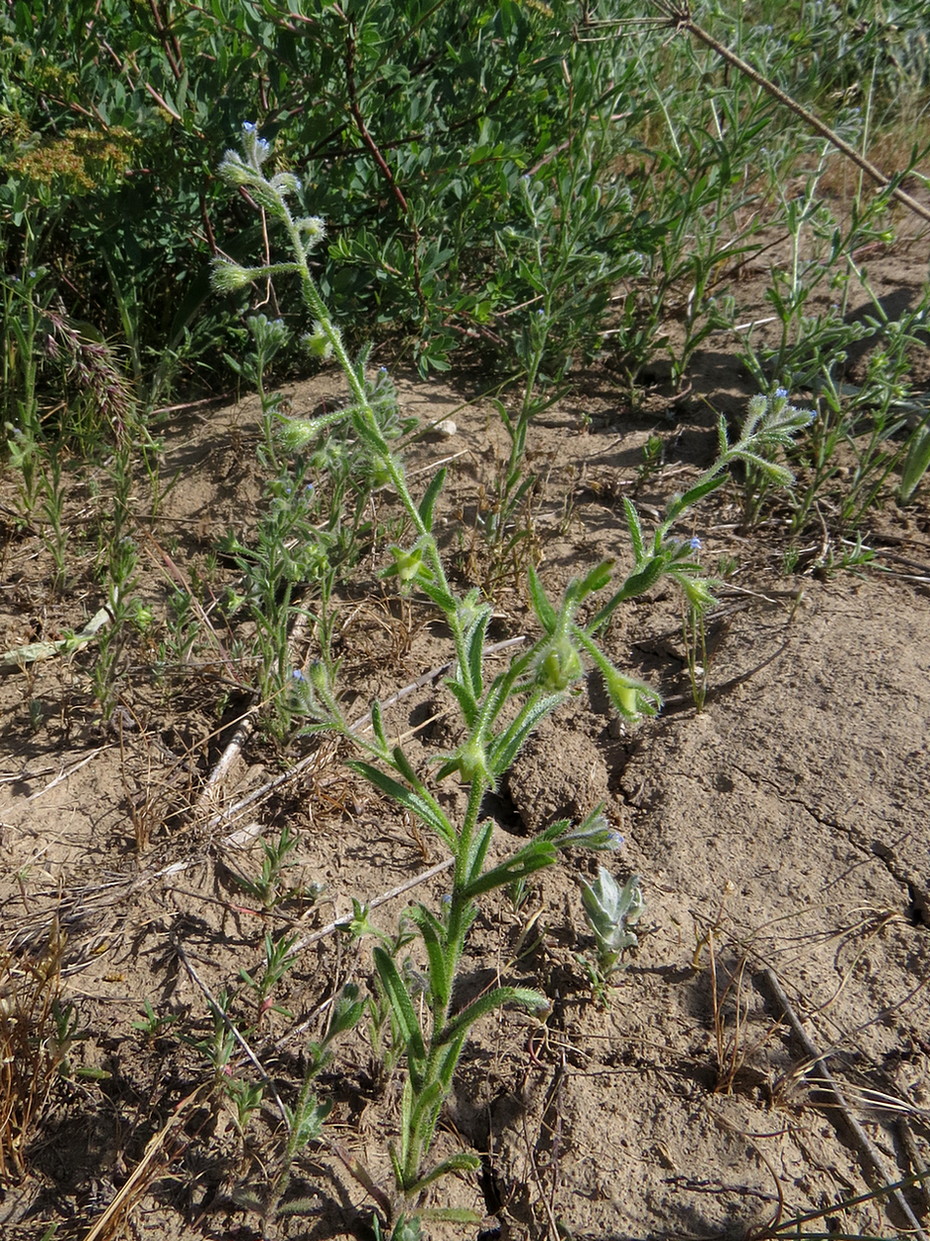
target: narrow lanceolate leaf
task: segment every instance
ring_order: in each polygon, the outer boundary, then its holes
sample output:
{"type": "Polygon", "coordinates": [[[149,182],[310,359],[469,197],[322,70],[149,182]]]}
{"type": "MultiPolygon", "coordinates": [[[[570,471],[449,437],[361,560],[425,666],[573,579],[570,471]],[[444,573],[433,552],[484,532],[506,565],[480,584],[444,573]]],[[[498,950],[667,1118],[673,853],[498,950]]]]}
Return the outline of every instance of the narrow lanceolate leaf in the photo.
{"type": "Polygon", "coordinates": [[[559,693],[545,697],[528,710],[525,715],[521,715],[493,745],[489,751],[489,760],[492,773],[495,778],[503,775],[512,765],[521,748],[542,719],[551,712],[564,701],[564,694],[559,693]]]}
{"type": "Polygon", "coordinates": [[[372,703],[370,715],[373,731],[376,740],[381,750],[386,754],[389,750],[385,732],[380,704],[377,700],[372,703]]]}
{"type": "Polygon", "coordinates": [[[441,1045],[453,1041],[460,1037],[480,1018],[508,1004],[515,1004],[531,1011],[535,1011],[548,1008],[548,1002],[542,994],[531,989],[508,986],[501,986],[493,989],[478,997],[457,1014],[446,1026],[437,1041],[441,1045]]]}
{"type": "Polygon", "coordinates": [[[642,594],[649,589],[659,580],[666,566],[666,562],[662,557],[656,556],[642,568],[628,577],[621,588],[623,598],[632,598],[642,594]]]}
{"type": "Polygon", "coordinates": [[[577,584],[573,595],[580,602],[592,594],[602,590],[610,580],[615,561],[611,560],[603,560],[577,584]]]}
{"type": "Polygon", "coordinates": [[[620,603],[639,596],[652,587],[661,577],[667,566],[667,558],[660,555],[654,557],[628,577],[623,583],[620,588],[600,610],[586,628],[588,634],[594,634],[609,619],[620,603]]]}
{"type": "Polygon", "coordinates": [[[686,509],[691,507],[706,495],[722,486],[726,482],[728,477],[727,473],[721,473],[699,483],[682,495],[670,505],[665,525],[667,527],[671,520],[686,509]]]}
{"type": "Polygon", "coordinates": [[[790,470],[755,453],[745,450],[739,450],[738,457],[747,464],[754,466],[776,485],[787,486],[794,480],[794,476],[790,470]]]}
{"type": "Polygon", "coordinates": [[[483,664],[484,644],[487,628],[491,615],[491,609],[484,607],[468,637],[467,657],[470,686],[473,694],[476,699],[480,698],[483,692],[483,664]]]}
{"type": "MultiPolygon", "coordinates": [[[[445,1158],[435,1165],[406,1188],[408,1193],[419,1193],[427,1186],[443,1176],[453,1172],[466,1172],[475,1171],[481,1167],[481,1159],[472,1153],[462,1151],[445,1158]]],[[[440,1219],[455,1222],[480,1222],[481,1217],[474,1213],[455,1208],[436,1208],[429,1211],[429,1218],[436,1220],[440,1219]]]]}
{"type": "Polygon", "coordinates": [[[557,615],[546,595],[540,579],[534,568],[531,564],[528,568],[528,583],[531,600],[536,615],[545,630],[549,634],[553,633],[558,622],[557,615]]]}
{"type": "Polygon", "coordinates": [[[729,449],[729,443],[726,417],[722,414],[718,420],[717,427],[718,449],[718,456],[725,457],[729,449]]]}
{"type": "Polygon", "coordinates": [[[479,712],[479,705],[474,695],[469,688],[458,681],[448,678],[443,682],[457,700],[462,711],[466,725],[471,730],[475,725],[479,712]]]}
{"type": "Polygon", "coordinates": [[[431,999],[444,1010],[448,1004],[451,991],[451,985],[444,947],[444,927],[429,910],[422,906],[415,906],[409,912],[410,918],[420,930],[428,956],[431,999]]]}
{"type": "Polygon", "coordinates": [[[637,563],[643,560],[645,556],[645,544],[640,520],[633,503],[624,495],[623,502],[627,526],[634,554],[634,558],[637,563]]]}
{"type": "Polygon", "coordinates": [[[914,433],[904,461],[899,488],[899,499],[906,504],[911,500],[918,485],[930,466],[930,428],[925,420],[923,428],[914,433]]]}
{"type": "Polygon", "coordinates": [[[420,792],[412,790],[371,764],[361,760],[353,760],[347,764],[401,806],[409,810],[443,839],[450,849],[454,849],[456,842],[455,832],[439,805],[426,791],[420,792]]]}
{"type": "Polygon", "coordinates": [[[467,885],[464,891],[464,898],[470,901],[485,893],[518,881],[539,870],[547,867],[555,862],[558,852],[556,845],[550,841],[538,839],[523,848],[510,858],[481,875],[467,885]]]}
{"type": "Polygon", "coordinates": [[[433,511],[436,501],[444,483],[446,472],[445,468],[441,468],[436,474],[431,481],[420,502],[418,511],[422,522],[427,531],[431,530],[432,526],[433,511]]]}
{"type": "Polygon", "coordinates": [[[373,957],[379,978],[390,1003],[393,1015],[402,1033],[408,1058],[411,1079],[419,1076],[421,1067],[426,1057],[424,1041],[415,1010],[405,984],[391,956],[382,946],[373,948],[373,957]]]}
{"type": "Polygon", "coordinates": [[[434,582],[430,582],[422,577],[418,577],[416,582],[417,588],[442,610],[446,614],[454,612],[456,605],[452,596],[440,586],[434,582]]]}

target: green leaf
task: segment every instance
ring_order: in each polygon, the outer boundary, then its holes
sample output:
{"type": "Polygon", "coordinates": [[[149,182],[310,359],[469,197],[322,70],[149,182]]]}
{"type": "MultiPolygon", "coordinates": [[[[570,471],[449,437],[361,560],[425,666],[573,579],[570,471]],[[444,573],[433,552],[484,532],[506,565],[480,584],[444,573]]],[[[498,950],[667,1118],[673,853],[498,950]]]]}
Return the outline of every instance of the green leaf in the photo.
{"type": "Polygon", "coordinates": [[[372,704],[370,712],[373,732],[378,745],[385,754],[389,752],[389,747],[383,725],[383,720],[380,703],[376,699],[372,704]]]}
{"type": "Polygon", "coordinates": [[[469,688],[458,681],[448,678],[443,682],[457,700],[462,711],[465,722],[469,729],[473,728],[477,720],[479,712],[479,704],[469,688]]]}
{"type": "Polygon", "coordinates": [[[433,999],[443,1010],[447,1006],[451,992],[451,984],[445,952],[445,929],[435,916],[421,904],[409,910],[409,917],[419,929],[426,949],[429,962],[430,987],[433,999]]]}
{"type": "Polygon", "coordinates": [[[528,583],[530,596],[534,611],[537,617],[547,634],[552,635],[558,623],[558,617],[546,595],[540,579],[534,567],[529,564],[528,569],[528,583]]]}
{"type": "Polygon", "coordinates": [[[930,466],[930,427],[925,419],[922,427],[917,429],[912,436],[903,465],[898,495],[901,503],[906,504],[910,502],[921,480],[930,466]]]}
{"type": "Polygon", "coordinates": [[[779,464],[748,450],[741,450],[735,454],[746,464],[754,466],[767,478],[777,486],[789,486],[794,480],[794,476],[790,470],[779,464]]]}
{"type": "Polygon", "coordinates": [[[610,582],[615,561],[609,559],[601,562],[586,575],[575,587],[573,591],[573,598],[582,603],[588,596],[601,590],[610,582]]]}
{"type": "Polygon", "coordinates": [[[373,950],[373,958],[382,986],[391,1006],[392,1014],[401,1032],[408,1057],[410,1074],[414,1089],[418,1089],[417,1078],[421,1078],[422,1066],[426,1059],[426,1051],[422,1033],[409,993],[392,957],[383,947],[377,946],[373,950]]]}
{"type": "Polygon", "coordinates": [[[512,765],[522,747],[543,718],[550,713],[565,700],[565,694],[557,693],[543,698],[534,705],[528,705],[504,733],[489,747],[488,756],[491,773],[496,779],[503,775],[512,765]]]}
{"type": "Polygon", "coordinates": [[[641,523],[634,505],[628,497],[624,496],[623,503],[629,535],[634,554],[634,563],[640,563],[645,557],[645,546],[641,523]]]}
{"type": "Polygon", "coordinates": [[[478,877],[464,888],[463,894],[465,899],[470,901],[485,893],[521,880],[533,873],[552,865],[558,858],[558,849],[552,841],[537,839],[524,847],[511,857],[478,877]]]}
{"type": "Polygon", "coordinates": [[[464,1008],[446,1025],[437,1041],[439,1045],[447,1044],[463,1036],[472,1025],[486,1015],[508,1004],[515,1004],[531,1011],[547,1009],[550,1005],[543,995],[537,991],[526,988],[504,986],[494,988],[480,996],[464,1008]]]}
{"type": "Polygon", "coordinates": [[[688,508],[692,507],[703,497],[722,486],[727,480],[727,474],[721,473],[699,483],[672,502],[668,508],[664,528],[668,529],[674,519],[688,508]]]}
{"type": "Polygon", "coordinates": [[[418,577],[416,581],[417,588],[431,600],[444,613],[448,615],[455,612],[456,604],[452,596],[436,583],[426,580],[422,577],[418,577]]]}
{"type": "Polygon", "coordinates": [[[469,634],[467,650],[468,670],[471,690],[475,699],[480,698],[483,692],[483,662],[484,644],[487,628],[491,615],[491,608],[483,608],[469,634]]]}
{"type": "Polygon", "coordinates": [[[421,792],[413,791],[376,767],[362,760],[350,760],[347,765],[361,775],[404,808],[409,810],[443,839],[450,849],[454,849],[456,842],[456,833],[439,805],[425,790],[421,792]]]}
{"type": "Polygon", "coordinates": [[[437,499],[445,480],[446,474],[445,468],[441,468],[434,476],[422,498],[418,509],[421,520],[425,528],[430,531],[432,527],[433,510],[437,499]]]}
{"type": "MultiPolygon", "coordinates": [[[[456,1172],[468,1172],[477,1171],[481,1166],[481,1160],[477,1155],[462,1151],[445,1158],[435,1165],[426,1173],[418,1178],[413,1184],[406,1187],[408,1194],[419,1193],[430,1184],[448,1174],[456,1172]]],[[[454,1208],[433,1208],[420,1214],[436,1220],[471,1223],[480,1221],[482,1217],[466,1209],[454,1208]]]]}
{"type": "Polygon", "coordinates": [[[465,860],[464,874],[467,880],[480,875],[494,831],[494,819],[488,819],[479,825],[473,836],[468,855],[465,860]]]}

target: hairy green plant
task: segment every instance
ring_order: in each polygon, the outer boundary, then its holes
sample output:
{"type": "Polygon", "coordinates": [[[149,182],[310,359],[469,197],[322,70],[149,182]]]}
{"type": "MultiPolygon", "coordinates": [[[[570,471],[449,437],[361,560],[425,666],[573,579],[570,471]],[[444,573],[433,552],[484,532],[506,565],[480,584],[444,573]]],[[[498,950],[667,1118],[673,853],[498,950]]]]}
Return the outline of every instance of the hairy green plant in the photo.
{"type": "MultiPolygon", "coordinates": [[[[751,463],[785,486],[792,474],[771,457],[811,416],[788,405],[783,396],[755,398],[735,443],[721,418],[718,459],[683,496],[676,497],[648,543],[632,503],[625,506],[635,564],[616,586],[613,562],[601,563],[567,585],[559,602],[551,600],[535,570],[528,568],[528,588],[540,635],[501,672],[490,672],[485,641],[492,608],[474,590],[458,593],[450,583],[433,529],[433,514],[445,474],[439,470],[418,501],[411,493],[403,463],[391,442],[397,415],[374,391],[365,371],[366,354],[354,361],[309,267],[326,230],[319,217],[295,215],[289,203],[303,191],[299,178],[287,168],[272,172],[272,145],[250,123],[243,127],[241,149],[227,151],[220,166],[221,177],[247,194],[286,237],[289,257],[248,267],[221,257],[214,266],[214,282],[221,292],[296,277],[312,324],[303,341],[311,354],[336,360],[348,385],[348,404],[311,419],[281,419],[281,451],[304,454],[340,427],[350,430],[372,486],[389,483],[408,522],[410,539],[390,547],[391,561],[384,574],[404,595],[415,591],[431,603],[448,628],[456,658],[446,684],[458,706],[464,736],[428,780],[417,771],[402,747],[390,742],[379,704],[372,704],[370,741],[352,728],[340,705],[334,667],[324,654],[295,684],[308,732],[338,732],[366,753],[350,766],[436,835],[455,860],[450,894],[437,912],[418,904],[409,911],[427,967],[412,980],[422,999],[413,1001],[410,973],[398,966],[396,950],[382,941],[372,951],[376,979],[405,1065],[398,1142],[390,1150],[395,1186],[378,1197],[396,1239],[417,1235],[425,1191],[445,1174],[477,1167],[477,1158],[465,1151],[430,1164],[432,1140],[464,1046],[474,1023],[507,1004],[543,1012],[548,1001],[535,989],[503,983],[462,1004],[455,983],[480,899],[497,888],[511,889],[573,847],[612,851],[623,843],[598,810],[575,829],[566,821],[555,823],[497,865],[486,864],[495,823],[481,816],[485,797],[498,784],[533,731],[569,697],[592,664],[602,678],[615,709],[631,723],[658,709],[659,694],[616,668],[596,637],[622,603],[643,594],[666,576],[677,582],[694,608],[705,606],[712,594],[693,553],[698,543],[676,539],[670,531],[687,510],[723,483],[733,462],[751,463]],[[462,817],[453,820],[434,790],[438,783],[454,775],[467,791],[462,817]],[[589,620],[596,595],[610,595],[589,620]]],[[[462,1220],[462,1213],[433,1208],[433,1216],[462,1220]]]]}
{"type": "MultiPolygon", "coordinates": [[[[287,1197],[294,1161],[303,1149],[320,1138],[324,1124],[332,1108],[332,1103],[319,1100],[316,1091],[317,1078],[333,1057],[332,1044],[357,1025],[363,1015],[365,1004],[356,985],[348,983],[339,991],[330,1007],[328,1024],[322,1039],[309,1041],[304,1052],[305,1065],[303,1079],[293,1104],[289,1105],[277,1098],[286,1130],[286,1138],[278,1155],[263,1181],[257,1184],[243,1184],[234,1189],[234,1197],[239,1204],[259,1214],[265,1222],[282,1215],[306,1213],[312,1204],[301,1198],[287,1197]]],[[[250,1115],[260,1103],[262,1096],[256,1085],[249,1088],[242,1083],[233,1093],[240,1125],[244,1129],[250,1115]]]]}
{"type": "Polygon", "coordinates": [[[270,1011],[280,1014],[290,1019],[292,1015],[274,1001],[274,993],[290,968],[295,964],[294,948],[298,935],[281,934],[276,940],[269,931],[264,937],[264,962],[251,973],[242,968],[240,972],[240,978],[254,995],[257,1007],[255,1029],[259,1028],[266,1013],[270,1011]]]}
{"type": "Polygon", "coordinates": [[[587,922],[594,938],[595,948],[594,960],[584,960],[594,991],[602,1000],[612,974],[624,968],[623,954],[638,945],[637,935],[631,928],[637,923],[645,910],[645,900],[642,894],[639,875],[633,875],[622,886],[606,868],[599,866],[596,880],[592,885],[582,881],[582,902],[587,922]]]}
{"type": "Polygon", "coordinates": [[[295,886],[286,882],[287,871],[295,865],[294,853],[300,843],[286,822],[275,839],[261,841],[262,859],[258,874],[254,876],[245,875],[238,869],[227,867],[235,885],[259,902],[262,909],[268,911],[287,901],[296,899],[317,900],[323,888],[317,884],[295,886]]]}

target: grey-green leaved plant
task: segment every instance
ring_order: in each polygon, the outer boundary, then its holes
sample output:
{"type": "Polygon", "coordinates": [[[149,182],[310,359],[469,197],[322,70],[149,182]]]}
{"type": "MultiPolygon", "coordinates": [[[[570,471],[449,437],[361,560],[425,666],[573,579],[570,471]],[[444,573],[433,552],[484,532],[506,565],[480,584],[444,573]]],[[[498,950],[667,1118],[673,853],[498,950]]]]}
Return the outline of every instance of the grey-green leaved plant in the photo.
{"type": "MultiPolygon", "coordinates": [[[[592,669],[601,677],[614,708],[630,725],[660,709],[659,693],[617,668],[598,638],[620,605],[671,577],[694,608],[706,607],[713,595],[698,558],[700,542],[676,537],[671,530],[686,511],[725,481],[731,462],[750,463],[784,486],[791,476],[771,457],[811,416],[788,406],[784,394],[756,398],[735,443],[721,420],[718,459],[687,492],[675,498],[649,539],[631,502],[625,506],[634,564],[625,575],[608,559],[567,583],[560,598],[552,599],[534,568],[527,568],[528,590],[538,636],[498,671],[487,660],[486,637],[493,610],[476,589],[459,590],[450,580],[432,527],[445,472],[440,469],[416,499],[396,445],[397,405],[387,375],[368,376],[365,354],[354,360],[311,272],[311,256],[326,234],[322,220],[291,209],[304,190],[293,172],[266,172],[274,152],[250,123],[243,127],[241,151],[226,151],[219,172],[231,186],[242,188],[287,242],[287,258],[248,267],[220,258],[213,269],[218,291],[240,289],[252,282],[296,278],[311,325],[303,340],[310,356],[338,363],[349,389],[345,405],[313,419],[278,417],[281,454],[316,451],[337,430],[353,442],[361,474],[373,489],[388,485],[403,513],[408,531],[392,548],[382,576],[402,593],[429,602],[449,633],[454,655],[446,684],[457,705],[462,739],[429,773],[418,770],[402,746],[391,740],[378,702],[371,705],[371,736],[352,727],[342,708],[335,667],[326,653],[291,685],[290,707],[303,721],[303,733],[339,733],[363,753],[352,768],[431,832],[453,860],[451,889],[437,908],[416,903],[409,910],[425,971],[400,958],[389,938],[379,936],[372,956],[382,1029],[390,1031],[392,1056],[403,1066],[397,1141],[388,1146],[394,1185],[384,1189],[358,1166],[352,1170],[377,1204],[393,1241],[415,1239],[425,1218],[475,1224],[474,1212],[424,1206],[425,1191],[447,1173],[477,1170],[480,1160],[465,1150],[434,1162],[430,1150],[464,1047],[475,1022],[507,1005],[542,1014],[549,1000],[535,988],[503,982],[464,1002],[457,986],[467,941],[482,899],[497,889],[512,889],[572,848],[615,851],[624,843],[599,808],[577,827],[564,820],[550,826],[499,862],[488,863],[495,823],[481,814],[486,795],[497,787],[536,728],[574,693],[592,669]],[[455,777],[466,789],[465,809],[454,818],[436,786],[455,777]]],[[[625,912],[613,911],[626,928],[632,922],[635,893],[631,888],[625,912]]]]}

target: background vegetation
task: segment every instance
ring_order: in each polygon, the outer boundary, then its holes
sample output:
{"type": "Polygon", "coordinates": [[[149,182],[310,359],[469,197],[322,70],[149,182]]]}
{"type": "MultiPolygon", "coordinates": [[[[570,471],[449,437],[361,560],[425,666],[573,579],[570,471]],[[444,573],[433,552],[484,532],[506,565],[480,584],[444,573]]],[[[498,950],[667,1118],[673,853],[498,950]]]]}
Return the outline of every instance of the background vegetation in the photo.
{"type": "MultiPolygon", "coordinates": [[[[783,224],[791,197],[783,179],[823,159],[824,142],[707,48],[649,25],[659,10],[623,2],[595,12],[577,4],[512,0],[463,8],[441,3],[314,3],[75,0],[56,13],[28,0],[5,0],[0,48],[0,226],[6,259],[2,299],[5,416],[15,423],[16,401],[33,401],[31,365],[38,367],[43,394],[74,400],[74,377],[46,347],[28,358],[22,331],[55,336],[47,313],[59,314],[87,340],[109,342],[138,399],[150,408],[177,393],[228,387],[229,309],[208,298],[209,263],[223,239],[235,234],[242,254],[252,253],[260,228],[244,202],[227,204],[216,181],[216,161],[245,120],[254,120],[303,176],[302,206],[329,221],[329,253],[321,256],[320,289],[338,301],[344,321],[427,369],[447,366],[454,351],[490,353],[519,370],[527,306],[539,306],[558,276],[558,308],[548,329],[549,369],[602,348],[604,327],[614,328],[609,347],[632,373],[663,346],[661,324],[670,314],[686,320],[688,342],[675,361],[680,371],[707,324],[725,322],[718,268],[723,258],[745,262],[771,240],[762,229],[783,224]]],[[[867,151],[879,136],[890,173],[903,173],[917,157],[928,87],[925,18],[920,3],[868,3],[851,5],[715,4],[701,11],[699,19],[796,99],[821,111],[849,141],[867,151]]]]}

